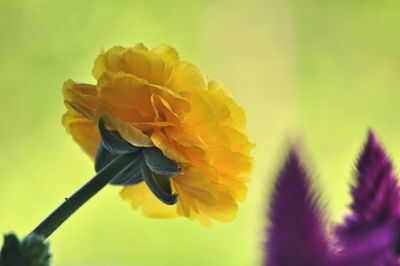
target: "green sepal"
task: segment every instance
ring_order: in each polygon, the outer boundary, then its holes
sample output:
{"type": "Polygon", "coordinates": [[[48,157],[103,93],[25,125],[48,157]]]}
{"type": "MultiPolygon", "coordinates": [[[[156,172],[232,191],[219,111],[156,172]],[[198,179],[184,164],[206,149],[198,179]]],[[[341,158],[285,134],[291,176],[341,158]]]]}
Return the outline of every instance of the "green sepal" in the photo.
{"type": "Polygon", "coordinates": [[[166,204],[171,205],[175,204],[177,201],[177,195],[172,193],[170,178],[156,174],[149,169],[146,164],[143,164],[142,167],[141,171],[143,175],[144,180],[146,184],[156,197],[161,201],[166,204]]]}
{"type": "Polygon", "coordinates": [[[120,134],[116,131],[111,131],[106,129],[105,124],[103,119],[100,119],[99,124],[99,132],[101,136],[102,141],[106,149],[113,154],[126,154],[137,151],[139,148],[134,146],[122,138],[120,134]]]}
{"type": "Polygon", "coordinates": [[[181,170],[177,165],[176,162],[168,158],[163,154],[161,150],[155,147],[151,147],[153,148],[147,148],[143,149],[143,153],[146,164],[152,172],[153,172],[159,175],[170,177],[177,175],[181,170]]]}
{"type": "Polygon", "coordinates": [[[141,164],[142,164],[142,159],[141,152],[139,152],[134,154],[124,155],[131,157],[131,159],[124,170],[115,176],[110,183],[114,185],[134,185],[139,183],[143,181],[143,177],[141,173],[138,169],[139,169],[141,164]]]}
{"type": "Polygon", "coordinates": [[[152,192],[158,199],[166,204],[171,205],[177,203],[177,195],[172,193],[171,182],[170,178],[176,175],[181,171],[176,162],[166,157],[161,150],[155,147],[135,147],[123,139],[117,131],[110,131],[105,128],[104,120],[99,120],[99,131],[101,136],[101,140],[96,154],[95,165],[96,172],[99,172],[120,155],[128,158],[126,165],[122,171],[116,171],[119,173],[109,182],[114,185],[134,185],[144,181],[152,192]]]}
{"type": "Polygon", "coordinates": [[[113,178],[110,183],[114,185],[133,185],[143,181],[143,179],[149,188],[158,199],[166,204],[171,205],[175,204],[177,201],[177,194],[172,194],[172,190],[170,182],[170,177],[166,176],[160,175],[154,172],[149,168],[145,158],[145,147],[139,151],[135,153],[124,155],[122,156],[127,156],[131,157],[125,169],[113,178]]]}
{"type": "Polygon", "coordinates": [[[4,243],[0,255],[0,266],[50,266],[50,261],[49,244],[43,236],[32,233],[20,242],[15,234],[8,234],[4,236],[4,243]]]}
{"type": "Polygon", "coordinates": [[[95,169],[97,173],[99,172],[106,166],[114,159],[119,155],[113,154],[106,149],[102,141],[101,140],[97,150],[95,160],[95,169]]]}
{"type": "MultiPolygon", "coordinates": [[[[119,156],[123,156],[131,159],[127,160],[126,165],[122,171],[115,171],[119,173],[110,181],[111,184],[116,185],[133,185],[139,183],[143,181],[143,179],[139,171],[137,171],[137,158],[141,156],[136,156],[136,153],[126,154],[122,155],[118,155],[110,153],[104,146],[104,145],[101,141],[97,150],[95,162],[95,169],[97,173],[98,173],[110,163],[119,156]]],[[[142,151],[138,150],[137,154],[140,155],[142,151]]]]}

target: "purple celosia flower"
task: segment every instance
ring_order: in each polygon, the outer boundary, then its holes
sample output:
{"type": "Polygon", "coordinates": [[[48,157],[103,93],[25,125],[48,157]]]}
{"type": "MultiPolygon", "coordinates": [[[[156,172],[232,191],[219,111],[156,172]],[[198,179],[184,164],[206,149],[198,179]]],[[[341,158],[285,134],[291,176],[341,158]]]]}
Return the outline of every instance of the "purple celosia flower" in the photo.
{"type": "Polygon", "coordinates": [[[396,177],[390,161],[386,155],[383,149],[379,144],[374,134],[370,131],[368,135],[368,140],[358,161],[355,173],[356,179],[356,183],[352,188],[352,195],[353,201],[351,205],[352,213],[346,217],[343,225],[336,228],[337,235],[344,240],[361,234],[365,231],[375,227],[392,219],[400,217],[400,195],[396,177]]]}
{"type": "MultiPolygon", "coordinates": [[[[371,230],[391,221],[399,220],[400,216],[400,191],[397,183],[397,179],[390,161],[373,133],[370,131],[368,135],[368,139],[357,163],[355,174],[356,182],[351,191],[353,200],[351,207],[352,213],[346,217],[343,225],[340,225],[335,229],[337,237],[340,243],[344,248],[353,246],[353,240],[371,230]]],[[[400,261],[391,249],[386,252],[386,253],[376,265],[400,265],[400,261]]]]}
{"type": "Polygon", "coordinates": [[[352,189],[353,201],[351,205],[351,214],[347,216],[343,224],[336,227],[329,238],[325,231],[329,227],[320,210],[316,195],[310,187],[310,179],[301,163],[295,150],[291,151],[286,162],[277,179],[269,213],[270,224],[267,234],[265,266],[400,266],[400,260],[398,255],[400,219],[400,192],[391,163],[373,133],[369,132],[368,139],[356,167],[356,182],[352,189]]]}
{"type": "Polygon", "coordinates": [[[276,184],[270,208],[269,216],[271,225],[268,234],[269,236],[266,245],[267,254],[266,265],[271,266],[293,266],[308,265],[321,266],[326,265],[328,247],[325,239],[324,228],[319,209],[316,203],[316,196],[310,191],[309,180],[306,172],[302,167],[295,151],[293,150],[289,154],[286,164],[280,173],[276,184]]]}

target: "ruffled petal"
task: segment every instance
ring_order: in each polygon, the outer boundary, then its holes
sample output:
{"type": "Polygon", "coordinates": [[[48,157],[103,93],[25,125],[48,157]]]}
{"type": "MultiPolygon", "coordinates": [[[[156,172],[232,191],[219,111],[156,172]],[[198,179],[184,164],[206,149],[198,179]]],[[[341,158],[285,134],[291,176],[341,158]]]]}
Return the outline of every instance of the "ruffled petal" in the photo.
{"type": "Polygon", "coordinates": [[[238,206],[235,199],[227,192],[217,192],[217,200],[215,204],[211,205],[200,202],[198,203],[198,207],[201,212],[206,214],[212,218],[221,222],[227,223],[233,220],[236,216],[238,210],[238,206]]]}
{"type": "Polygon", "coordinates": [[[162,44],[152,49],[151,51],[156,54],[159,54],[164,57],[165,60],[171,60],[176,62],[179,61],[179,55],[177,51],[172,47],[166,44],[162,44]]]}
{"type": "Polygon", "coordinates": [[[210,80],[208,84],[208,89],[209,93],[213,95],[218,101],[223,102],[225,106],[229,109],[230,113],[230,118],[223,121],[221,124],[235,128],[243,133],[245,130],[246,120],[246,116],[243,108],[238,105],[229,94],[222,84],[214,80],[210,80]]]}
{"type": "Polygon", "coordinates": [[[188,163],[188,159],[187,158],[181,151],[176,143],[168,138],[163,132],[162,130],[154,130],[151,135],[151,139],[155,146],[161,150],[165,156],[180,163],[188,163]]]}
{"type": "Polygon", "coordinates": [[[93,77],[97,80],[106,72],[127,72],[127,67],[125,63],[122,58],[122,53],[127,49],[121,46],[116,46],[106,51],[102,50],[101,50],[100,54],[96,59],[93,67],[92,72],[93,77]]]}
{"type": "Polygon", "coordinates": [[[77,113],[73,110],[69,110],[62,118],[62,123],[67,131],[87,154],[92,158],[94,158],[100,141],[100,137],[98,133],[97,128],[92,121],[81,115],[77,113]]]}
{"type": "Polygon", "coordinates": [[[249,141],[248,137],[245,134],[234,128],[226,126],[221,126],[221,129],[224,135],[227,139],[226,143],[230,145],[229,146],[230,151],[245,154],[249,154],[251,150],[255,145],[249,141]]]}
{"type": "Polygon", "coordinates": [[[94,117],[94,113],[96,108],[99,103],[99,99],[97,97],[97,93],[96,86],[88,84],[78,83],[71,80],[68,80],[64,82],[63,90],[63,94],[66,104],[76,110],[81,114],[85,116],[89,119],[91,119],[94,117]]]}
{"type": "MultiPolygon", "coordinates": [[[[221,190],[221,186],[213,184],[205,174],[194,167],[188,167],[183,170],[183,175],[174,176],[173,182],[180,197],[181,212],[182,211],[181,215],[198,219],[204,224],[208,224],[210,221],[203,216],[203,214],[222,222],[228,222],[235,218],[238,207],[234,198],[228,192],[221,190]]],[[[178,212],[180,211],[178,207],[178,212]]]]}
{"type": "Polygon", "coordinates": [[[141,208],[144,215],[149,217],[156,218],[173,218],[177,217],[176,206],[167,205],[163,203],[156,197],[154,195],[146,185],[143,181],[142,183],[136,185],[124,187],[121,191],[120,194],[123,199],[131,203],[132,208],[137,209],[141,208]]]}
{"type": "Polygon", "coordinates": [[[203,72],[197,68],[197,67],[190,63],[185,61],[182,61],[176,64],[173,72],[170,79],[166,84],[166,86],[178,92],[185,91],[194,91],[198,90],[202,91],[207,89],[207,80],[203,72]]]}
{"type": "Polygon", "coordinates": [[[164,85],[170,78],[172,73],[175,62],[172,61],[161,55],[146,51],[135,49],[127,49],[122,53],[122,58],[125,63],[127,67],[127,73],[130,73],[140,78],[142,78],[152,84],[164,85]]]}
{"type": "Polygon", "coordinates": [[[146,82],[132,75],[120,73],[105,72],[100,78],[97,85],[98,91],[98,97],[102,99],[105,102],[117,108],[132,108],[138,110],[143,117],[148,117],[149,121],[153,121],[155,115],[150,101],[151,93],[149,86],[146,82]]]}
{"type": "Polygon", "coordinates": [[[221,172],[230,175],[234,176],[241,175],[248,175],[252,170],[253,161],[250,156],[239,153],[232,152],[228,150],[220,149],[215,154],[214,166],[221,172]]]}
{"type": "Polygon", "coordinates": [[[218,139],[219,131],[220,131],[217,118],[208,103],[198,94],[192,93],[190,96],[191,111],[185,117],[183,122],[186,127],[196,133],[204,143],[207,143],[207,145],[214,145],[218,139]]]}
{"type": "Polygon", "coordinates": [[[228,191],[234,198],[240,201],[244,201],[246,197],[248,189],[246,182],[248,182],[248,178],[246,177],[240,176],[236,176],[222,175],[224,176],[220,176],[220,179],[221,183],[228,191]]]}
{"type": "Polygon", "coordinates": [[[137,147],[150,147],[154,146],[152,141],[149,136],[143,133],[142,131],[131,124],[123,121],[116,117],[111,116],[105,107],[98,109],[97,118],[97,122],[101,119],[105,120],[106,125],[112,129],[117,131],[126,141],[137,147]]]}
{"type": "Polygon", "coordinates": [[[119,46],[114,47],[106,51],[102,51],[95,61],[92,73],[95,78],[98,79],[106,72],[122,72],[131,74],[139,78],[142,78],[151,84],[164,85],[170,78],[174,68],[175,62],[172,58],[173,54],[172,50],[168,50],[166,47],[158,49],[158,53],[151,52],[142,44],[138,44],[132,48],[126,48],[119,46]]]}

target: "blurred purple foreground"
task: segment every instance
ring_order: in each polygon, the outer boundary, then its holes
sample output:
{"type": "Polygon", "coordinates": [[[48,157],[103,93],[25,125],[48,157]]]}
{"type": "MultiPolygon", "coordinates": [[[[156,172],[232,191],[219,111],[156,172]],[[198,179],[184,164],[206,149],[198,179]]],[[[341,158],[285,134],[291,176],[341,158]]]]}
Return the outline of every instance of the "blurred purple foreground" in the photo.
{"type": "Polygon", "coordinates": [[[291,150],[284,166],[277,179],[269,213],[270,225],[267,231],[267,240],[265,246],[265,256],[264,265],[273,266],[400,266],[399,254],[400,202],[399,189],[392,165],[373,133],[369,132],[368,139],[357,163],[355,174],[356,181],[351,190],[353,201],[351,205],[351,214],[345,218],[343,224],[333,227],[328,224],[318,202],[318,196],[311,188],[310,179],[295,150],[291,150]]]}

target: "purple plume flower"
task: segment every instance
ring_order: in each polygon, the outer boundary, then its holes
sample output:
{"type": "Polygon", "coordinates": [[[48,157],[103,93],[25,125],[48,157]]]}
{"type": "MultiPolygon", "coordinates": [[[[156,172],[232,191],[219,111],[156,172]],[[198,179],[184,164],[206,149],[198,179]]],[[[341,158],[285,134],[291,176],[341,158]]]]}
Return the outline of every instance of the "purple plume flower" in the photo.
{"type": "Polygon", "coordinates": [[[352,213],[346,217],[343,225],[336,228],[337,235],[343,240],[349,239],[375,227],[392,220],[400,217],[400,198],[399,189],[392,165],[385,153],[383,149],[378,142],[373,132],[369,131],[368,139],[358,161],[356,168],[356,183],[352,188],[352,193],[353,201],[351,205],[352,213]]]}
{"type": "Polygon", "coordinates": [[[392,221],[368,230],[356,237],[352,239],[351,245],[343,246],[343,250],[332,255],[330,266],[393,266],[398,265],[396,257],[393,252],[398,244],[399,226],[400,225],[398,221],[392,221]],[[392,256],[388,256],[389,251],[391,252],[392,256]]]}
{"type": "Polygon", "coordinates": [[[267,233],[268,239],[266,244],[267,258],[264,263],[268,266],[306,266],[304,265],[322,266],[326,265],[327,255],[328,250],[324,232],[324,227],[316,201],[316,197],[310,189],[309,183],[309,179],[305,170],[301,165],[298,156],[295,151],[291,151],[285,164],[278,177],[269,213],[270,223],[270,227],[267,233]]]}
{"type": "Polygon", "coordinates": [[[267,257],[264,261],[264,265],[269,266],[400,266],[400,190],[398,186],[392,165],[373,133],[369,132],[368,139],[356,165],[356,181],[352,189],[353,201],[351,205],[352,213],[346,217],[343,224],[334,228],[333,233],[328,238],[325,234],[326,227],[317,202],[317,197],[310,187],[309,178],[295,151],[291,151],[286,162],[277,179],[269,213],[270,223],[265,246],[267,257]]]}
{"type": "MultiPolygon", "coordinates": [[[[346,249],[350,249],[354,246],[354,242],[368,232],[400,218],[400,192],[397,181],[391,162],[378,142],[373,132],[369,131],[368,139],[358,161],[356,168],[356,182],[352,189],[352,194],[353,200],[351,206],[352,213],[345,218],[344,224],[337,227],[336,232],[339,243],[346,249]]],[[[373,265],[397,266],[400,265],[400,261],[394,253],[394,248],[388,248],[377,261],[373,265]]]]}

